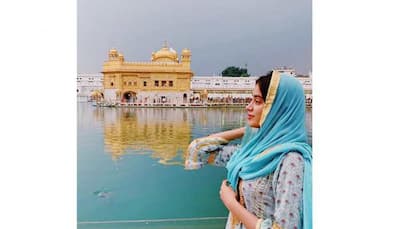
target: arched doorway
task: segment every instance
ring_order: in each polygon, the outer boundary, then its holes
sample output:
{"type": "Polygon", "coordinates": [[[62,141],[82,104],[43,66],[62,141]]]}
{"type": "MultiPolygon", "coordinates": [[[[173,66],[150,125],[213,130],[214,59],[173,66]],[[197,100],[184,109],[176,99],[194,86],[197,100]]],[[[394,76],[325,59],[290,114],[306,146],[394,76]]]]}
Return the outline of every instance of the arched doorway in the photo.
{"type": "Polygon", "coordinates": [[[132,91],[128,91],[124,93],[122,97],[122,102],[131,103],[135,103],[137,98],[136,95],[136,93],[132,91]]]}
{"type": "Polygon", "coordinates": [[[185,92],[183,95],[183,103],[187,103],[187,95],[185,92]]]}

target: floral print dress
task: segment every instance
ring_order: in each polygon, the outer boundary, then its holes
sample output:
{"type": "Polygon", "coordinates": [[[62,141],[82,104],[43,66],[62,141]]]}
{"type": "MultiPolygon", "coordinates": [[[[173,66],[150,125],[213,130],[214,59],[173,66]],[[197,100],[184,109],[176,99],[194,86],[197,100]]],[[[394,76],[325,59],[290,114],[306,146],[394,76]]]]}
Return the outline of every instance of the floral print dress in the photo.
{"type": "MultiPolygon", "coordinates": [[[[302,156],[294,151],[286,155],[283,159],[275,172],[265,177],[261,177],[251,180],[241,180],[239,184],[239,189],[245,204],[245,208],[262,220],[260,228],[281,228],[300,229],[301,227],[302,196],[303,174],[304,164],[302,156]]],[[[227,219],[226,229],[243,229],[246,227],[241,223],[233,224],[231,213],[227,219]]]]}
{"type": "MultiPolygon", "coordinates": [[[[239,193],[245,208],[262,220],[260,228],[265,229],[269,228],[274,229],[278,228],[297,229],[302,228],[301,221],[304,165],[303,157],[298,152],[290,152],[285,155],[275,171],[275,172],[264,177],[260,177],[250,180],[240,180],[239,185],[239,193]]],[[[225,166],[234,152],[236,152],[240,146],[230,145],[224,145],[228,143],[220,139],[212,138],[207,138],[192,142],[188,151],[185,165],[186,169],[197,169],[202,167],[206,164],[212,164],[218,166],[225,166]]],[[[230,212],[226,225],[226,229],[245,229],[244,225],[238,221],[234,220],[230,212]]]]}

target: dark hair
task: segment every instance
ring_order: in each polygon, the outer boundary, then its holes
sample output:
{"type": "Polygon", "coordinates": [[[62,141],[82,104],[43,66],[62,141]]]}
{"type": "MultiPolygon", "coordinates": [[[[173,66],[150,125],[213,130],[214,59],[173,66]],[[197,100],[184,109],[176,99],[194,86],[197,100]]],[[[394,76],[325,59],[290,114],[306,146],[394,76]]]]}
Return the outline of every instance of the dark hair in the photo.
{"type": "Polygon", "coordinates": [[[272,76],[273,71],[269,71],[268,73],[264,75],[259,77],[256,81],[256,85],[258,84],[260,88],[261,94],[262,92],[262,96],[265,102],[268,91],[270,83],[272,76]]]}

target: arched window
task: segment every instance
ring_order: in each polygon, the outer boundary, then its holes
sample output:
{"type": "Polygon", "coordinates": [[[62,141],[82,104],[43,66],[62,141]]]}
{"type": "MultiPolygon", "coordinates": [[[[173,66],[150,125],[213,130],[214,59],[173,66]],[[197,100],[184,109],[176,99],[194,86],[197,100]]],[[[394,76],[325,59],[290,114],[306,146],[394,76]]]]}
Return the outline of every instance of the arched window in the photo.
{"type": "Polygon", "coordinates": [[[112,81],[110,85],[111,85],[112,88],[114,85],[114,83],[112,81]]]}

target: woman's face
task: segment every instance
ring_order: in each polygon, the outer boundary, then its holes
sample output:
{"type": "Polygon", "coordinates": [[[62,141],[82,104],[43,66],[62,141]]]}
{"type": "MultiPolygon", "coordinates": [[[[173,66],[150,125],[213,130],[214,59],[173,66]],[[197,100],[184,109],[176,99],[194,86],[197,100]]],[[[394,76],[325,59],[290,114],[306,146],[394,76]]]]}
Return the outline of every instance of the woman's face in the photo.
{"type": "Polygon", "coordinates": [[[258,128],[260,127],[259,123],[261,118],[261,116],[264,106],[264,100],[258,84],[257,83],[253,91],[253,97],[250,103],[246,106],[247,114],[248,114],[247,119],[248,123],[251,127],[258,128]]]}

